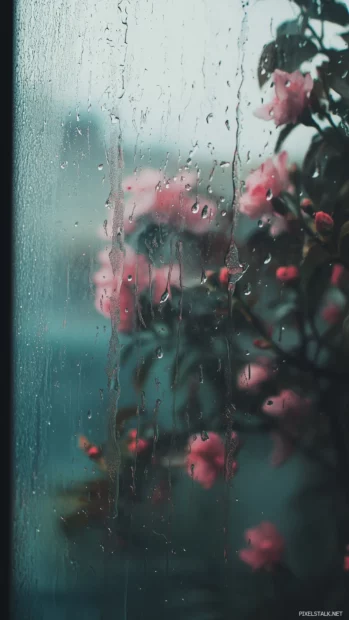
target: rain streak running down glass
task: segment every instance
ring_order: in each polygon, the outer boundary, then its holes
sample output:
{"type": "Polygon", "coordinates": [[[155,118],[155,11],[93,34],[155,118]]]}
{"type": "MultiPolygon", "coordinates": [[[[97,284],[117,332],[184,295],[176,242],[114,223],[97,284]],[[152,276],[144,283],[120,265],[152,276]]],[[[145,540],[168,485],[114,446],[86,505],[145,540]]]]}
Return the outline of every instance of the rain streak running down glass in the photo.
{"type": "Polygon", "coordinates": [[[344,614],[348,611],[349,543],[349,159],[349,2],[343,0],[75,0],[17,0],[15,17],[14,298],[14,438],[13,619],[18,620],[109,620],[249,620],[294,618],[310,610],[344,614]]]}

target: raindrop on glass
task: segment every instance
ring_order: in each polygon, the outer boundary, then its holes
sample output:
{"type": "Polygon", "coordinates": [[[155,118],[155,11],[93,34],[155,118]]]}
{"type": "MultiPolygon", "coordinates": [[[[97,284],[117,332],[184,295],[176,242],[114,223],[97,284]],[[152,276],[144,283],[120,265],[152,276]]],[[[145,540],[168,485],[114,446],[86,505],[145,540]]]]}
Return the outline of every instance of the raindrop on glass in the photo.
{"type": "Polygon", "coordinates": [[[269,264],[272,258],[271,254],[269,253],[264,260],[264,264],[269,264]]]}
{"type": "Polygon", "coordinates": [[[209,208],[208,210],[208,205],[205,205],[202,210],[201,215],[202,219],[206,219],[208,216],[209,208]]]}
{"type": "Polygon", "coordinates": [[[266,197],[267,201],[268,201],[272,200],[273,196],[273,193],[271,189],[270,188],[267,190],[266,197]]]}
{"type": "Polygon", "coordinates": [[[156,350],[156,357],[159,359],[163,358],[163,351],[161,347],[158,347],[156,350]]]}
{"type": "Polygon", "coordinates": [[[246,296],[251,294],[251,284],[249,283],[247,283],[244,288],[244,291],[243,291],[246,296]]]}
{"type": "Polygon", "coordinates": [[[209,113],[206,118],[206,122],[209,123],[212,121],[213,115],[212,113],[209,113]]]}
{"type": "Polygon", "coordinates": [[[160,299],[160,303],[165,303],[169,298],[169,292],[167,289],[162,295],[160,299]]]}
{"type": "Polygon", "coordinates": [[[98,166],[98,170],[101,171],[103,170],[103,164],[99,164],[98,166]]]}
{"type": "Polygon", "coordinates": [[[200,203],[196,202],[192,205],[191,209],[192,213],[198,213],[199,209],[199,204],[200,203]]]}

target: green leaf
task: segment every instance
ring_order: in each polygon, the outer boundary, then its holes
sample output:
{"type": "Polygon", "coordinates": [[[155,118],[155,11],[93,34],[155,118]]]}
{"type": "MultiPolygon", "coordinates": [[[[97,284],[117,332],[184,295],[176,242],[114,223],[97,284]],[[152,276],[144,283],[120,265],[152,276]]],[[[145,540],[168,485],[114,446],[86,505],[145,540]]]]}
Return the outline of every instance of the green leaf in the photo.
{"type": "Polygon", "coordinates": [[[328,85],[340,95],[348,104],[349,100],[349,49],[341,50],[329,49],[326,53],[329,59],[330,60],[322,65],[328,85]]]}
{"type": "Polygon", "coordinates": [[[285,140],[296,126],[298,125],[291,123],[287,125],[280,131],[275,147],[274,152],[277,153],[279,152],[285,140]]]}
{"type": "Polygon", "coordinates": [[[292,72],[298,69],[303,62],[312,58],[318,53],[318,48],[313,42],[304,35],[295,34],[293,35],[283,35],[278,37],[276,41],[273,41],[264,46],[260,59],[258,70],[258,79],[260,87],[264,85],[270,77],[273,72],[277,68],[288,72],[292,72]]]}
{"type": "Polygon", "coordinates": [[[347,8],[343,3],[339,3],[334,0],[293,0],[296,4],[306,10],[307,16],[312,19],[317,19],[334,23],[344,26],[349,24],[349,13],[347,8]]]}
{"type": "Polygon", "coordinates": [[[278,38],[284,35],[291,35],[302,34],[303,30],[303,22],[297,19],[296,20],[292,20],[286,21],[280,24],[277,28],[277,38],[278,38]]]}

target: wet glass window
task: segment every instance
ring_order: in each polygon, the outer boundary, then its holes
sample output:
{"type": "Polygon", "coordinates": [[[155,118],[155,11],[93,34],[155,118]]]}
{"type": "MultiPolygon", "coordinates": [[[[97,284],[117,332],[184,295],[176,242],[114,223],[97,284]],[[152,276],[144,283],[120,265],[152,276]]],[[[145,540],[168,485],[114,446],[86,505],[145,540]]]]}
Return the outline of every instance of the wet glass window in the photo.
{"type": "Polygon", "coordinates": [[[348,611],[349,533],[349,9],[347,0],[117,0],[38,0],[35,4],[17,0],[15,19],[14,89],[14,410],[13,617],[17,620],[36,619],[213,620],[294,618],[309,614],[345,616],[348,611]]]}

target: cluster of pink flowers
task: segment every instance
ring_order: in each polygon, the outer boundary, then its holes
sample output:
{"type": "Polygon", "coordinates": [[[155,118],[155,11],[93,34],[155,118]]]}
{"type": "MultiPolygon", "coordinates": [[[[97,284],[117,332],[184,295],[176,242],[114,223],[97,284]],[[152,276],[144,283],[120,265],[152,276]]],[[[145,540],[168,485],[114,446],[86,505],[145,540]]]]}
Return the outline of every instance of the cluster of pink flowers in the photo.
{"type": "MultiPolygon", "coordinates": [[[[158,223],[167,223],[176,228],[189,230],[198,235],[207,233],[217,212],[217,205],[212,201],[197,195],[195,200],[190,194],[195,187],[196,173],[182,173],[177,177],[167,180],[162,172],[158,170],[145,169],[138,175],[127,177],[123,183],[123,191],[130,195],[126,200],[124,207],[124,232],[131,233],[137,226],[137,219],[146,215],[158,223]]],[[[171,295],[171,287],[180,288],[180,269],[178,264],[169,265],[159,268],[152,267],[146,256],[136,254],[131,246],[127,245],[124,261],[122,277],[114,275],[109,257],[110,247],[99,254],[101,269],[93,276],[96,287],[95,305],[97,310],[108,318],[119,310],[118,331],[123,332],[131,332],[133,327],[137,302],[137,295],[149,288],[153,304],[157,304],[171,295]]],[[[101,238],[112,240],[112,211],[100,234],[101,238]]]]}
{"type": "MultiPolygon", "coordinates": [[[[120,332],[131,332],[133,325],[137,295],[147,289],[151,290],[153,302],[159,305],[163,295],[171,295],[171,287],[180,288],[180,269],[178,265],[166,266],[159,268],[152,268],[149,262],[144,255],[137,255],[131,247],[127,245],[124,261],[122,279],[117,303],[119,307],[120,318],[118,328],[120,332]]],[[[120,276],[114,275],[109,258],[109,250],[104,250],[99,256],[102,267],[94,276],[94,282],[96,286],[95,306],[97,310],[107,317],[111,317],[113,297],[118,288],[120,276]]]]}
{"type": "MultiPolygon", "coordinates": [[[[122,185],[123,190],[128,196],[125,201],[124,210],[124,234],[132,233],[137,228],[137,220],[145,215],[160,224],[168,224],[177,229],[189,230],[198,235],[207,233],[217,213],[217,207],[214,202],[197,194],[195,199],[192,192],[195,188],[197,178],[196,173],[180,172],[178,176],[167,180],[162,171],[153,169],[144,169],[140,173],[125,178],[122,185]]],[[[111,212],[105,229],[101,229],[100,234],[102,238],[111,238],[112,222],[112,214],[111,212]]]]}
{"type": "MultiPolygon", "coordinates": [[[[275,158],[269,158],[256,170],[249,175],[246,180],[246,190],[240,200],[240,212],[253,219],[260,219],[271,224],[270,233],[275,236],[286,230],[288,226],[286,218],[274,212],[273,208],[272,199],[278,197],[284,190],[292,193],[293,189],[291,184],[287,167],[287,153],[284,151],[275,158]]],[[[264,120],[274,120],[277,126],[289,123],[296,123],[303,111],[309,104],[310,95],[313,88],[313,81],[309,73],[303,76],[298,70],[290,74],[277,69],[272,76],[275,88],[275,96],[270,103],[265,104],[255,111],[255,115],[264,120]]]]}
{"type": "Polygon", "coordinates": [[[250,547],[239,552],[240,559],[249,565],[254,571],[262,568],[271,569],[274,565],[279,564],[282,558],[284,550],[284,540],[274,525],[268,522],[262,522],[259,526],[249,529],[245,532],[245,538],[250,547]]]}
{"type": "MultiPolygon", "coordinates": [[[[224,443],[221,437],[216,433],[210,432],[208,437],[204,439],[200,436],[195,435],[190,438],[186,460],[187,473],[204,488],[207,489],[211,488],[215,482],[219,477],[224,475],[225,451],[224,443]]],[[[237,462],[232,458],[228,458],[229,462],[227,465],[227,475],[230,479],[237,470],[237,462]]],[[[228,456],[233,456],[238,446],[238,441],[237,434],[233,433],[231,439],[231,449],[228,456]]]]}

